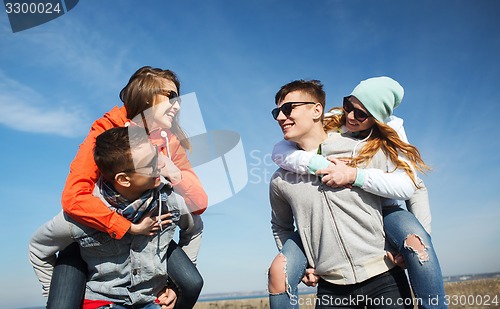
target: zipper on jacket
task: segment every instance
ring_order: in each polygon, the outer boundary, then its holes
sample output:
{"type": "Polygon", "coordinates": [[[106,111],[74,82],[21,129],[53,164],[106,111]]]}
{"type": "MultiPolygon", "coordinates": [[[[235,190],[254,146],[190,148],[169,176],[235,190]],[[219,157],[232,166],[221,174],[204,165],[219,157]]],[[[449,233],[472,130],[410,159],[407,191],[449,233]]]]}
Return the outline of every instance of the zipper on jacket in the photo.
{"type": "Polygon", "coordinates": [[[321,192],[322,192],[329,210],[335,227],[335,231],[342,247],[341,248],[344,252],[348,259],[349,264],[351,267],[351,269],[355,282],[358,282],[352,259],[346,248],[344,241],[341,236],[336,219],[331,209],[329,200],[324,189],[324,184],[321,184],[320,187],[321,192]]]}

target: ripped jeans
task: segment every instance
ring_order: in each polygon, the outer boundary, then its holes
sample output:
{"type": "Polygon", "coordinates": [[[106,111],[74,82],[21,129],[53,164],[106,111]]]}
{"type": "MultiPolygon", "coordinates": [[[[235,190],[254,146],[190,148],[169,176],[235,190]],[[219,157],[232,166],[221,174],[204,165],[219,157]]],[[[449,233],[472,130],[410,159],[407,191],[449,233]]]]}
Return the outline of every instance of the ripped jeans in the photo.
{"type": "MultiPolygon", "coordinates": [[[[417,299],[419,308],[448,308],[445,304],[445,291],[440,266],[435,252],[430,237],[413,214],[399,207],[384,207],[384,228],[388,241],[403,255],[414,294],[417,299]],[[416,252],[406,245],[406,239],[411,234],[415,235],[426,247],[424,251],[416,252]]],[[[284,244],[281,253],[286,257],[286,267],[284,271],[286,275],[286,292],[273,294],[269,293],[270,309],[277,309],[298,308],[298,287],[305,272],[307,262],[299,235],[296,231],[284,244]]]]}
{"type": "Polygon", "coordinates": [[[390,243],[404,258],[411,286],[417,300],[419,308],[448,308],[445,304],[445,293],[441,270],[437,256],[432,243],[431,237],[425,230],[413,214],[399,207],[393,206],[383,208],[384,228],[386,236],[390,243]],[[425,250],[415,250],[409,243],[409,235],[415,235],[418,243],[419,242],[425,246],[425,250]]]}
{"type": "Polygon", "coordinates": [[[305,273],[306,268],[308,264],[305,255],[302,243],[298,232],[294,232],[291,236],[284,244],[280,254],[283,254],[286,259],[286,269],[283,270],[286,276],[286,291],[278,294],[269,294],[270,309],[283,309],[290,308],[297,309],[299,308],[298,301],[298,286],[301,282],[301,280],[305,273]]]}

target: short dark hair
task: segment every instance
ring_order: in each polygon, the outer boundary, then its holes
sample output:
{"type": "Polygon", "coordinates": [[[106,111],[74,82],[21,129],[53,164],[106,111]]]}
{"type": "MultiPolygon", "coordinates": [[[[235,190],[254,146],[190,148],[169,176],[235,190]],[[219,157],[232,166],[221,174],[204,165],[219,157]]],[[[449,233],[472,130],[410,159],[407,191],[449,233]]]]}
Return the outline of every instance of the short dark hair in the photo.
{"type": "Polygon", "coordinates": [[[323,89],[323,84],[318,80],[307,80],[299,79],[301,80],[296,80],[286,84],[282,86],[276,94],[275,99],[275,104],[277,104],[283,100],[289,93],[296,91],[300,91],[308,94],[316,99],[323,107],[324,110],[326,102],[326,95],[323,89]]]}
{"type": "Polygon", "coordinates": [[[144,143],[149,142],[148,138],[144,129],[136,126],[130,126],[128,127],[118,127],[107,130],[97,136],[94,149],[94,160],[101,174],[108,180],[112,180],[116,174],[122,171],[134,169],[134,165],[131,150],[131,145],[136,146],[144,143]]]}
{"type": "Polygon", "coordinates": [[[318,80],[305,80],[301,79],[293,81],[282,86],[275,96],[275,103],[276,105],[282,101],[289,93],[296,91],[300,91],[305,93],[313,97],[317,102],[321,104],[323,109],[323,113],[321,117],[322,122],[324,118],[324,114],[326,103],[326,94],[323,88],[323,84],[318,80]]]}

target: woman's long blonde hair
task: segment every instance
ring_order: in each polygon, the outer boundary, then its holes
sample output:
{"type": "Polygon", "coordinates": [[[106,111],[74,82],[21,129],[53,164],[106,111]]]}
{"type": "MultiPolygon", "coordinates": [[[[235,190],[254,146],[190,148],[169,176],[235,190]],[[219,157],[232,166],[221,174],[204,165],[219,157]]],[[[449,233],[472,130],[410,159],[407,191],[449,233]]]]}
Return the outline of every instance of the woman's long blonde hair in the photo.
{"type": "MultiPolygon", "coordinates": [[[[375,123],[372,128],[372,132],[366,143],[358,153],[356,157],[351,159],[349,166],[356,167],[363,163],[367,164],[381,148],[387,157],[392,161],[396,168],[403,169],[412,180],[416,187],[418,187],[413,170],[407,162],[399,159],[398,155],[401,154],[407,158],[415,170],[424,173],[431,168],[426,165],[421,157],[419,150],[414,146],[408,143],[403,142],[395,130],[389,126],[375,119],[375,123]]],[[[338,130],[347,122],[342,108],[332,108],[325,116],[323,125],[326,132],[338,130]]]]}

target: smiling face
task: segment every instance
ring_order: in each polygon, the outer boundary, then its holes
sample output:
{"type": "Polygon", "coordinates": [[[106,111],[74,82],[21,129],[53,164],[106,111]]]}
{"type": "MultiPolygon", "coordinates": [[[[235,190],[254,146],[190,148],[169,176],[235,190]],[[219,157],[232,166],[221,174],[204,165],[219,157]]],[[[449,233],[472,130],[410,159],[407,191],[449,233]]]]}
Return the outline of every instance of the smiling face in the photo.
{"type": "Polygon", "coordinates": [[[161,78],[157,83],[157,87],[154,91],[155,94],[147,101],[148,108],[138,113],[132,120],[133,123],[139,126],[146,128],[147,133],[159,129],[171,129],[175,121],[175,118],[180,109],[180,101],[178,97],[177,88],[174,82],[161,78]]]}
{"type": "MultiPolygon", "coordinates": [[[[299,104],[292,104],[292,108],[291,112],[287,117],[281,110],[277,116],[276,119],[283,133],[284,139],[298,143],[300,145],[303,139],[307,137],[312,132],[314,132],[318,122],[321,118],[322,110],[321,104],[299,104]]],[[[285,104],[291,102],[316,102],[315,98],[305,92],[299,91],[294,91],[287,94],[277,106],[279,108],[285,104]]]]}
{"type": "Polygon", "coordinates": [[[346,120],[345,126],[348,131],[353,132],[357,132],[364,131],[371,128],[375,123],[375,119],[371,116],[367,117],[364,121],[359,121],[355,116],[355,110],[359,110],[365,112],[368,116],[369,113],[360,101],[356,97],[352,96],[348,98],[353,107],[348,108],[349,112],[344,109],[344,112],[346,120]]]}
{"type": "Polygon", "coordinates": [[[162,128],[170,129],[176,115],[180,109],[180,103],[179,99],[175,99],[174,96],[177,96],[178,91],[177,88],[173,82],[169,80],[163,79],[162,84],[162,88],[165,92],[163,94],[159,94],[155,96],[153,101],[153,105],[149,113],[151,118],[150,123],[151,121],[151,129],[162,128]],[[171,100],[169,96],[172,98],[171,100]]]}

